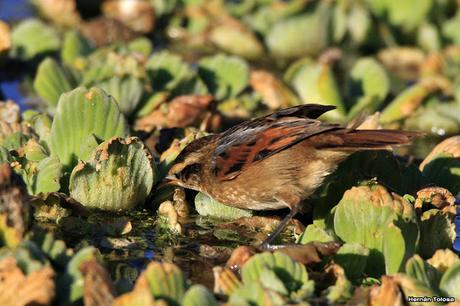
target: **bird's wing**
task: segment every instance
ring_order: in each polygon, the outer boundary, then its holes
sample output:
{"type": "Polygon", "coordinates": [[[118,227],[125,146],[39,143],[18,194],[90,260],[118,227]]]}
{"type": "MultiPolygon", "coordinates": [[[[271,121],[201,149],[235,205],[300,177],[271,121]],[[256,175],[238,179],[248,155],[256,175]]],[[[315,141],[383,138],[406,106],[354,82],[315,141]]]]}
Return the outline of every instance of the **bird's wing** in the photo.
{"type": "Polygon", "coordinates": [[[340,128],[339,125],[325,123],[313,119],[318,117],[323,113],[334,108],[330,106],[314,105],[305,105],[289,108],[267,116],[240,124],[230,129],[222,134],[217,144],[212,160],[212,167],[213,171],[219,180],[230,180],[236,177],[249,166],[283,150],[305,139],[323,132],[340,128]]]}

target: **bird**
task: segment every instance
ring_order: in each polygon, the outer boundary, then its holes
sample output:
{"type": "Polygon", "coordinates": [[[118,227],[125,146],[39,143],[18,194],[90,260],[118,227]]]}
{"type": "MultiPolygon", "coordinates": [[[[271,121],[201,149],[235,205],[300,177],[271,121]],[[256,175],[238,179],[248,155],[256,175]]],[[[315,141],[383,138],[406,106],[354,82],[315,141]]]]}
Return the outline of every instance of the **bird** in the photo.
{"type": "Polygon", "coordinates": [[[317,120],[321,115],[336,108],[330,105],[305,104],[283,109],[265,116],[245,121],[217,134],[213,134],[194,140],[183,149],[168,172],[167,178],[170,184],[201,192],[228,206],[259,211],[289,208],[290,212],[285,217],[261,245],[262,248],[268,248],[289,222],[323,182],[325,178],[335,170],[339,164],[352,153],[363,150],[380,150],[395,146],[408,144],[413,137],[420,136],[419,132],[382,129],[357,129],[356,126],[349,127],[317,120]]]}

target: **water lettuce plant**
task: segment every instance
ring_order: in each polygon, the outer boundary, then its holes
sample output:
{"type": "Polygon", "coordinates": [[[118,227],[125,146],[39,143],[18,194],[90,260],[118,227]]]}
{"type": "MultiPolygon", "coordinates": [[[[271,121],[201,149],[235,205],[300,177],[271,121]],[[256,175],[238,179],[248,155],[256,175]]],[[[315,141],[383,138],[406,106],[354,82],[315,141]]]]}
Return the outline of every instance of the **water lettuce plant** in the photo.
{"type": "Polygon", "coordinates": [[[301,0],[227,1],[219,0],[85,1],[35,0],[31,3],[37,9],[35,18],[8,18],[0,22],[0,227],[0,305],[190,305],[305,305],[310,304],[403,305],[407,296],[438,296],[459,298],[459,259],[452,249],[457,232],[455,197],[460,190],[459,166],[460,94],[459,2],[452,0],[309,1],[301,0]],[[285,212],[258,212],[232,209],[202,194],[165,184],[167,172],[182,149],[197,138],[232,127],[236,123],[286,107],[308,103],[330,104],[337,108],[320,119],[354,127],[402,129],[426,132],[410,146],[389,151],[354,153],[331,174],[277,242],[285,246],[271,253],[254,248],[278,222],[285,212]]]}

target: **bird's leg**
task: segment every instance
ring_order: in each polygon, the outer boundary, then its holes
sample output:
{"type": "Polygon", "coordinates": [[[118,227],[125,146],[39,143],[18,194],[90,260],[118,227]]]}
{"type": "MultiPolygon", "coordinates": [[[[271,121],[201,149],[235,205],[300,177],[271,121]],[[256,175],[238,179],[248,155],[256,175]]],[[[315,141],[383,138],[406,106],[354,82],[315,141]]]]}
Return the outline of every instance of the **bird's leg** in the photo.
{"type": "Polygon", "coordinates": [[[300,206],[300,199],[296,196],[290,196],[292,197],[288,197],[292,200],[288,202],[286,200],[278,199],[283,202],[291,209],[289,213],[285,216],[272,233],[268,235],[268,236],[262,243],[259,247],[260,248],[265,250],[273,248],[272,247],[271,243],[272,244],[274,240],[284,229],[293,217],[298,213],[300,206]]]}

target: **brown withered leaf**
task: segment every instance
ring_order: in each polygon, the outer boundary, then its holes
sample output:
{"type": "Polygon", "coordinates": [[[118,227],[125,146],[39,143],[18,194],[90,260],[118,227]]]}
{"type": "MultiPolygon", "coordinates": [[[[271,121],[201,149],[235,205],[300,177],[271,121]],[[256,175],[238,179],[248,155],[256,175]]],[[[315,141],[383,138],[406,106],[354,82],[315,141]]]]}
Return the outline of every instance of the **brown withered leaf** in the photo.
{"type": "Polygon", "coordinates": [[[183,232],[183,226],[180,224],[179,219],[178,213],[173,203],[173,202],[168,200],[161,203],[158,209],[158,214],[163,217],[167,219],[169,229],[178,233],[182,234],[183,232]]]}
{"type": "Polygon", "coordinates": [[[366,306],[370,305],[370,292],[371,288],[369,287],[358,287],[354,292],[352,297],[346,304],[346,306],[366,306]]]}
{"type": "Polygon", "coordinates": [[[445,209],[443,208],[449,209],[449,207],[453,208],[453,213],[455,213],[455,198],[450,191],[444,188],[440,187],[429,187],[421,189],[417,193],[417,197],[414,206],[416,208],[421,208],[426,205],[431,205],[439,209],[445,209]]]}
{"type": "Polygon", "coordinates": [[[34,4],[38,9],[41,15],[47,19],[52,21],[57,24],[63,26],[75,26],[82,20],[78,12],[76,2],[75,0],[35,0],[34,4]]]}
{"type": "Polygon", "coordinates": [[[377,57],[388,70],[395,74],[399,77],[403,79],[410,80],[416,79],[419,77],[422,65],[425,61],[425,54],[420,49],[405,47],[395,47],[391,48],[383,49],[379,51],[377,57]]]}
{"type": "Polygon", "coordinates": [[[433,149],[426,157],[422,162],[419,167],[419,169],[423,171],[423,170],[426,165],[440,154],[443,153],[451,154],[453,156],[452,157],[456,158],[460,157],[460,136],[454,136],[446,139],[441,142],[433,148],[433,149]]]}
{"type": "Polygon", "coordinates": [[[129,27],[136,32],[147,33],[153,30],[155,23],[155,12],[153,6],[150,2],[139,0],[135,1],[129,0],[107,0],[102,2],[102,11],[104,15],[118,20],[129,27]]]}
{"type": "Polygon", "coordinates": [[[427,260],[428,263],[434,267],[439,271],[443,273],[448,269],[458,262],[460,259],[458,255],[451,250],[449,249],[437,249],[431,258],[427,260]]]}
{"type": "Polygon", "coordinates": [[[294,260],[303,264],[308,265],[316,264],[321,262],[323,257],[332,255],[336,253],[340,247],[340,243],[334,242],[321,243],[319,242],[310,242],[304,245],[288,245],[277,249],[277,251],[285,253],[289,256],[294,260]]]}
{"type": "Polygon", "coordinates": [[[0,20],[0,52],[6,51],[10,49],[11,45],[11,36],[10,29],[7,23],[4,22],[0,20]]]}
{"type": "Polygon", "coordinates": [[[135,123],[135,129],[138,130],[151,131],[155,128],[164,128],[185,127],[193,124],[202,121],[207,113],[213,99],[212,95],[186,95],[174,98],[172,101],[163,104],[148,115],[138,119],[135,123]]]}
{"type": "Polygon", "coordinates": [[[18,266],[14,257],[5,257],[0,262],[0,305],[19,306],[27,306],[32,305],[41,306],[50,305],[55,296],[55,284],[54,280],[55,274],[52,268],[47,266],[32,272],[28,275],[26,277],[18,266]]]}
{"type": "Polygon", "coordinates": [[[257,249],[255,247],[249,246],[240,246],[233,250],[233,251],[230,257],[227,261],[226,266],[232,269],[238,269],[242,267],[251,257],[257,253],[257,249]]]}
{"type": "Polygon", "coordinates": [[[189,216],[190,210],[189,205],[186,199],[186,196],[184,188],[180,187],[176,187],[174,190],[173,197],[173,203],[179,217],[181,218],[185,218],[189,216]]]}
{"type": "Polygon", "coordinates": [[[122,295],[116,298],[112,306],[153,306],[158,305],[154,302],[154,298],[150,292],[150,288],[144,271],[140,276],[136,282],[134,289],[130,292],[122,295]]]}
{"type": "Polygon", "coordinates": [[[403,295],[397,283],[392,277],[388,276],[382,276],[381,282],[381,286],[375,286],[371,288],[370,295],[370,305],[374,306],[400,306],[405,305],[403,298],[403,295]]]}
{"type": "Polygon", "coordinates": [[[242,284],[236,274],[229,268],[225,268],[217,266],[213,268],[214,280],[214,293],[221,294],[229,295],[235,290],[242,284]]]}
{"type": "Polygon", "coordinates": [[[83,276],[84,280],[83,300],[85,306],[99,306],[112,305],[114,300],[115,292],[112,282],[108,273],[106,269],[100,264],[94,260],[90,260],[92,261],[87,261],[81,264],[79,268],[83,276]]]}
{"type": "MultiPolygon", "coordinates": [[[[20,117],[21,115],[19,105],[15,103],[11,100],[8,100],[3,102],[3,100],[0,104],[0,121],[11,124],[18,123],[19,123],[21,119],[20,117]]],[[[1,49],[1,41],[0,43],[0,51],[1,49]]],[[[1,27],[1,22],[0,24],[0,29],[1,27]]]]}
{"type": "MultiPolygon", "coordinates": [[[[242,217],[231,221],[218,224],[217,227],[223,229],[229,229],[239,231],[243,231],[248,228],[253,230],[267,232],[271,232],[279,223],[281,221],[279,217],[273,216],[254,216],[252,217],[242,217]]],[[[292,227],[293,226],[296,233],[301,233],[306,229],[297,219],[292,219],[288,226],[292,227]]]]}
{"type": "Polygon", "coordinates": [[[27,230],[30,224],[31,209],[30,200],[22,181],[18,176],[13,173],[11,167],[7,164],[0,164],[0,216],[2,216],[2,221],[0,225],[10,229],[15,232],[8,231],[12,236],[3,237],[7,240],[2,242],[12,247],[17,245],[27,230]],[[15,239],[9,240],[8,237],[13,238],[14,235],[15,239]]]}
{"type": "Polygon", "coordinates": [[[252,88],[262,96],[262,103],[266,104],[269,108],[273,110],[288,107],[293,105],[297,102],[297,98],[294,94],[283,82],[278,79],[271,73],[267,71],[261,70],[253,70],[250,74],[250,84],[252,88]]]}
{"type": "Polygon", "coordinates": [[[130,28],[118,20],[104,17],[100,17],[86,22],[81,23],[79,29],[83,36],[87,39],[94,45],[98,47],[111,44],[117,42],[126,42],[139,37],[139,34],[134,31],[130,28]]]}

